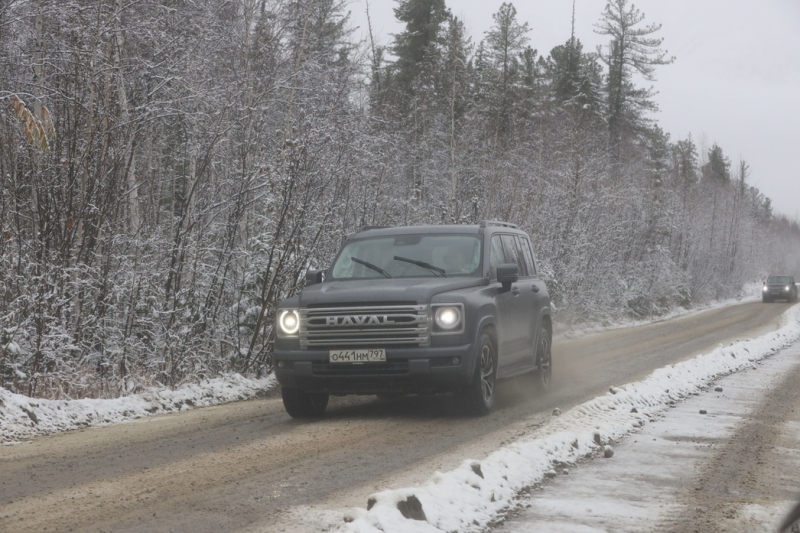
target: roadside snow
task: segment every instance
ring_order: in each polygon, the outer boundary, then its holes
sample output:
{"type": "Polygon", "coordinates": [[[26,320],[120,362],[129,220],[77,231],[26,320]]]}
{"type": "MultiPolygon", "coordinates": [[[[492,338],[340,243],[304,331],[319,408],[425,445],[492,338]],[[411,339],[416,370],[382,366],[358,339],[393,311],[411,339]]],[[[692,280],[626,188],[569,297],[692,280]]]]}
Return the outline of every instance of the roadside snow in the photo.
{"type": "MultiPolygon", "coordinates": [[[[555,532],[634,533],[645,531],[693,530],[685,521],[695,513],[701,513],[708,530],[756,533],[775,532],[781,520],[795,504],[800,487],[796,474],[800,469],[800,455],[797,444],[798,420],[783,420],[784,441],[774,441],[775,446],[761,451],[759,443],[743,440],[742,446],[753,445],[751,457],[737,456],[737,463],[746,465],[757,457],[759,466],[755,474],[764,476],[713,486],[711,500],[696,480],[710,469],[719,475],[725,464],[714,460],[730,452],[729,442],[746,438],[741,433],[765,398],[765,391],[773,391],[800,366],[800,342],[762,362],[757,370],[738,372],[716,381],[713,389],[684,401],[654,421],[616,445],[617,454],[612,461],[596,460],[581,465],[577,475],[562,475],[534,492],[523,502],[529,507],[493,531],[497,533],[555,532]],[[714,497],[724,501],[725,508],[717,507],[714,497]],[[793,447],[780,447],[785,443],[793,447]]],[[[768,421],[759,418],[757,424],[769,436],[768,421]]]]}
{"type": "Polygon", "coordinates": [[[675,318],[695,314],[709,310],[750,301],[760,301],[762,282],[752,282],[744,285],[736,297],[721,300],[717,300],[695,305],[690,308],[677,307],[671,311],[655,318],[651,317],[639,319],[630,318],[613,320],[607,323],[598,323],[587,326],[565,323],[555,320],[555,338],[570,339],[579,338],[596,333],[625,328],[641,326],[665,321],[675,318]]]}
{"type": "Polygon", "coordinates": [[[419,487],[385,491],[370,496],[370,509],[354,508],[338,512],[327,512],[317,518],[340,533],[437,533],[453,531],[480,531],[515,505],[521,491],[542,481],[550,471],[575,463],[582,458],[602,455],[606,446],[643,426],[645,422],[677,402],[703,390],[709,383],[725,375],[755,366],[755,362],[775,353],[800,338],[800,306],[793,306],[782,316],[779,330],[755,339],[719,347],[710,353],[684,362],[659,369],[642,381],[612,388],[608,393],[551,418],[550,422],[525,439],[499,449],[482,461],[467,460],[458,468],[450,472],[434,474],[427,483],[419,487]]]}
{"type": "Polygon", "coordinates": [[[115,399],[43,400],[12,393],[0,386],[0,444],[16,444],[31,437],[96,425],[116,423],[128,420],[178,411],[200,406],[207,406],[251,398],[274,387],[276,383],[274,374],[262,379],[248,379],[236,373],[224,377],[207,380],[198,384],[184,384],[173,390],[168,388],[153,388],[143,393],[115,399]]]}

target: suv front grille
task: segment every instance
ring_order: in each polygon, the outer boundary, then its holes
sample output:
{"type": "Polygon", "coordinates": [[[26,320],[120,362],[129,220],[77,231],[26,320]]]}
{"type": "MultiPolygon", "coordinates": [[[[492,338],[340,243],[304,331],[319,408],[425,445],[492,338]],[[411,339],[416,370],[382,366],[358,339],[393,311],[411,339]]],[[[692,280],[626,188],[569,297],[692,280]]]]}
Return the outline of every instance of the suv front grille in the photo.
{"type": "Polygon", "coordinates": [[[430,341],[429,311],[427,305],[384,305],[376,306],[321,308],[307,308],[299,310],[301,320],[299,334],[301,348],[342,346],[351,347],[379,347],[389,345],[428,345],[430,341]]]}

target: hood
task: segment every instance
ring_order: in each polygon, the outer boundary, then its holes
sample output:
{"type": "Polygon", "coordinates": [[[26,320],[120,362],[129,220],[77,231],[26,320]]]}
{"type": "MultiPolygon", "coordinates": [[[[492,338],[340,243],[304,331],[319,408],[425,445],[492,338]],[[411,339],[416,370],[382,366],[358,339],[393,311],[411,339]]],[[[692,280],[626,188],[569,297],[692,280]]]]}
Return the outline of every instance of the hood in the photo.
{"type": "Polygon", "coordinates": [[[303,289],[300,295],[300,307],[327,305],[372,304],[386,305],[394,303],[405,303],[426,304],[430,302],[433,296],[440,293],[459,289],[486,285],[488,280],[484,278],[460,278],[409,278],[333,281],[312,285],[303,289]]]}

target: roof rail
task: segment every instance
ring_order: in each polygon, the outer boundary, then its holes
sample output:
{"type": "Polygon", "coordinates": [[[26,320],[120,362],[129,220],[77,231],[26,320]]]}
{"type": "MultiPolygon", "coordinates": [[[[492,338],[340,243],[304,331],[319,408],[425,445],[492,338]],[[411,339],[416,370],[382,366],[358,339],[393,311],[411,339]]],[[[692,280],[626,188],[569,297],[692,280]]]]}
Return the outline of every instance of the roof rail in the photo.
{"type": "Polygon", "coordinates": [[[390,228],[393,226],[381,225],[365,225],[360,228],[357,232],[357,233],[370,230],[377,229],[383,229],[390,228]]]}
{"type": "Polygon", "coordinates": [[[482,220],[479,225],[481,228],[485,228],[489,226],[497,226],[510,228],[515,229],[519,229],[519,226],[515,224],[496,220],[482,220]]]}

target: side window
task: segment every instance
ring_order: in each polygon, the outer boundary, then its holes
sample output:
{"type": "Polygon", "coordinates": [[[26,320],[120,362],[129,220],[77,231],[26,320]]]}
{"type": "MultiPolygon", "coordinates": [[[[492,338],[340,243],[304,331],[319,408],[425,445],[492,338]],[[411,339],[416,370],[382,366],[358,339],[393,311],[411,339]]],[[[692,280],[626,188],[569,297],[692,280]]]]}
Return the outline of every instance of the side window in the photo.
{"type": "Polygon", "coordinates": [[[502,235],[501,237],[506,258],[509,263],[517,263],[519,271],[519,276],[523,277],[528,275],[526,266],[523,258],[517,247],[516,237],[513,235],[502,235]]]}
{"type": "Polygon", "coordinates": [[[536,275],[536,269],[535,264],[531,250],[530,244],[528,239],[523,237],[524,238],[519,238],[519,243],[521,247],[526,264],[527,263],[529,275],[534,276],[536,275]]]}
{"type": "Polygon", "coordinates": [[[490,273],[489,275],[490,279],[497,279],[497,266],[506,262],[502,244],[499,235],[494,235],[491,240],[490,265],[490,273]]]}

